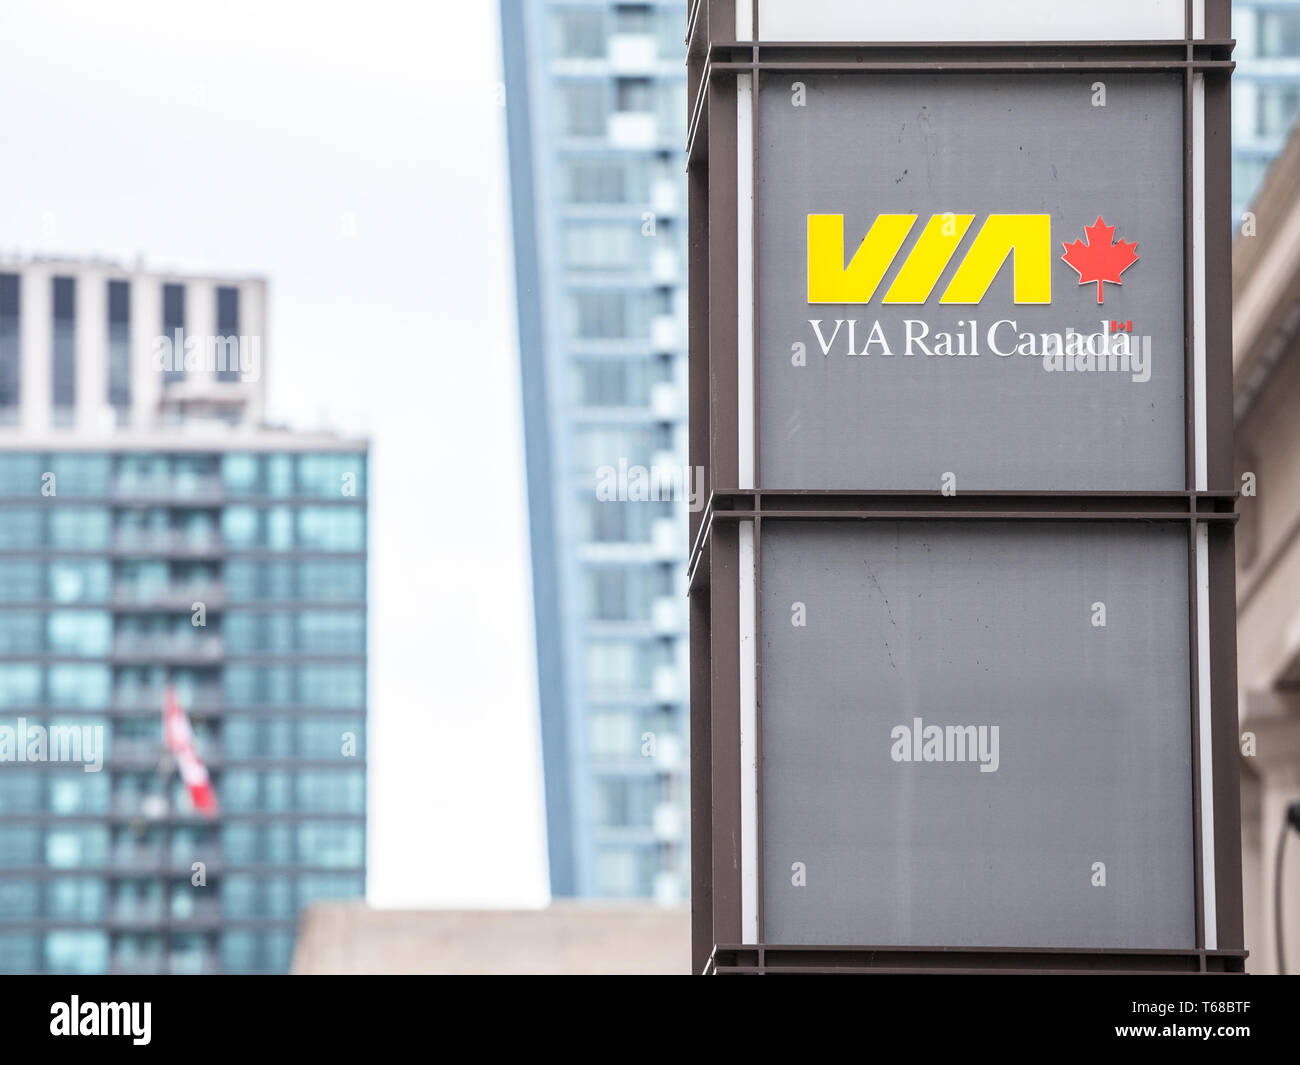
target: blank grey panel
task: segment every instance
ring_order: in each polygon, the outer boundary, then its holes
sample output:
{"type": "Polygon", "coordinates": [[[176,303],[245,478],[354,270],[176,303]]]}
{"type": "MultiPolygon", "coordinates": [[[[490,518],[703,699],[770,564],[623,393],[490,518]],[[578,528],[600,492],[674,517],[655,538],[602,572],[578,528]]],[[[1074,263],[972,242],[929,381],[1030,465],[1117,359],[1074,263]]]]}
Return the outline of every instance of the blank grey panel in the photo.
{"type": "Polygon", "coordinates": [[[1142,948],[1191,948],[1195,946],[1187,532],[1184,526],[1117,523],[769,522],[761,533],[762,812],[765,942],[788,944],[1142,948]],[[898,727],[912,734],[917,720],[945,730],[939,759],[902,761],[898,727]],[[997,768],[982,772],[978,737],[967,751],[947,727],[984,726],[987,755],[997,726],[997,768]],[[795,886],[795,862],[806,867],[806,886],[795,886]],[[1105,886],[1094,885],[1096,862],[1105,864],[1105,886]]]}
{"type": "MultiPolygon", "coordinates": [[[[772,75],[761,78],[758,147],[759,484],[770,488],[939,489],[943,474],[952,472],[959,490],[1180,490],[1185,487],[1182,146],[1182,79],[1175,74],[1095,74],[772,75]],[[940,299],[990,213],[1051,216],[1051,304],[1015,304],[1009,258],[978,305],[941,304],[940,299]],[[879,214],[915,214],[918,219],[868,304],[808,304],[807,219],[810,214],[843,215],[846,262],[879,214]],[[1104,321],[1131,322],[1133,334],[1151,337],[1150,379],[1142,382],[1125,372],[1046,372],[1040,359],[995,355],[988,345],[988,330],[1002,320],[1016,321],[1016,334],[1096,334],[1104,321]],[[882,300],[930,218],[950,212],[975,216],[925,305],[884,304],[882,300]],[[1137,243],[1138,260],[1104,289],[1104,304],[1062,257],[1064,244],[1079,241],[1100,216],[1122,241],[1137,243]],[[976,328],[979,356],[903,355],[907,319],[924,322],[930,337],[976,328]],[[855,322],[857,351],[877,321],[894,354],[847,355],[848,324],[824,356],[809,320],[819,320],[828,339],[836,321],[855,322]],[[793,81],[805,83],[804,106],[794,106],[793,81]],[[795,344],[806,346],[806,366],[793,363],[795,344]],[[1105,106],[1094,106],[1097,81],[1105,83],[1105,106]]],[[[1012,329],[1002,325],[995,341],[1008,351],[1012,329]]]]}

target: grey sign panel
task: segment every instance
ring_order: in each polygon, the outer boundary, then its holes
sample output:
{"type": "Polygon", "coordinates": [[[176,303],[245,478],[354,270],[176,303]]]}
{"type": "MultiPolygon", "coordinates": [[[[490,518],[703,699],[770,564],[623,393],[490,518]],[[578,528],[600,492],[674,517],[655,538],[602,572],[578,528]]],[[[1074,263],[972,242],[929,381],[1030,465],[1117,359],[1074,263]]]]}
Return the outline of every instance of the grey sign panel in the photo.
{"type": "Polygon", "coordinates": [[[770,488],[937,489],[945,473],[955,474],[959,489],[1054,490],[1167,490],[1184,488],[1185,458],[1182,149],[1182,78],[1172,73],[1091,74],[799,75],[804,91],[792,89],[793,77],[762,76],[760,88],[758,154],[759,483],[770,488]],[[911,214],[917,218],[869,302],[809,303],[808,215],[843,215],[844,261],[849,261],[878,215],[911,214]],[[1050,215],[1050,302],[1014,302],[1012,276],[1020,250],[1006,259],[979,303],[940,302],[991,215],[1050,215]],[[932,216],[972,217],[925,303],[884,302],[932,216]],[[1132,323],[1129,343],[1140,352],[1150,337],[1146,365],[1084,359],[1051,369],[1041,356],[1004,351],[1044,349],[1071,334],[1118,337],[1118,325],[1132,323]],[[1101,248],[1136,242],[1138,258],[1114,282],[1088,283],[1062,257],[1065,243],[1087,242],[1085,274],[1118,269],[1101,248]],[[1114,230],[1112,242],[1084,232],[1100,219],[1114,230]],[[947,333],[950,351],[975,350],[977,354],[943,354],[937,338],[947,333]],[[874,330],[878,342],[861,354],[874,330]]]}
{"type": "Polygon", "coordinates": [[[1195,937],[1186,528],[1176,525],[905,522],[823,523],[765,522],[761,541],[764,940],[770,943],[1189,949],[1195,937]]]}

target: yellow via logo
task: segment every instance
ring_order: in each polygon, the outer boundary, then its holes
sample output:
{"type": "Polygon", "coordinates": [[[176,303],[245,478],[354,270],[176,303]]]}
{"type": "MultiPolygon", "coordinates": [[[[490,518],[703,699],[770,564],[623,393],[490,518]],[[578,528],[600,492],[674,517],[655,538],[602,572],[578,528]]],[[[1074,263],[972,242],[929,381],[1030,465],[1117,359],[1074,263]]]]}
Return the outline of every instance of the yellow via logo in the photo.
{"type": "MultiPolygon", "coordinates": [[[[1046,214],[990,214],[982,225],[939,301],[943,304],[979,304],[1009,256],[1013,258],[1013,291],[1015,304],[1050,304],[1052,263],[1051,216],[1046,214]]],[[[844,304],[869,302],[904,244],[918,216],[910,214],[879,214],[846,267],[843,215],[815,214],[807,216],[808,262],[808,303],[844,304]]],[[[949,213],[931,216],[882,299],[885,304],[925,304],[976,216],[949,213]]]]}

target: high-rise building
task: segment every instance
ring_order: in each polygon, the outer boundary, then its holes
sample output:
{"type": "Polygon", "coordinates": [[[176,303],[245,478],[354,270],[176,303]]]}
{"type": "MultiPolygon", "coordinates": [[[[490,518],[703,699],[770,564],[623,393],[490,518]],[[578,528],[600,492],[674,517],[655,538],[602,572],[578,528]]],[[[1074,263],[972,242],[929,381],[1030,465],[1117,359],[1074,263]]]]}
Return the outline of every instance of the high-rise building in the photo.
{"type": "Polygon", "coordinates": [[[317,899],[360,897],[365,888],[366,558],[367,442],[270,428],[263,419],[265,284],[260,279],[176,276],[108,262],[0,258],[0,972],[286,972],[300,907],[317,899]],[[168,687],[187,711],[221,806],[215,817],[198,812],[162,750],[161,715],[168,687]]]}
{"type": "Polygon", "coordinates": [[[685,232],[685,1],[627,3],[584,0],[502,0],[501,7],[549,860],[552,895],[678,901],[688,895],[687,669],[685,576],[687,502],[662,486],[686,481],[685,232]]]}
{"type": "Polygon", "coordinates": [[[1237,64],[1233,79],[1232,184],[1233,216],[1239,228],[1241,215],[1255,198],[1270,164],[1283,146],[1300,107],[1300,0],[1233,0],[1232,29],[1237,45],[1233,56],[1237,64]]]}

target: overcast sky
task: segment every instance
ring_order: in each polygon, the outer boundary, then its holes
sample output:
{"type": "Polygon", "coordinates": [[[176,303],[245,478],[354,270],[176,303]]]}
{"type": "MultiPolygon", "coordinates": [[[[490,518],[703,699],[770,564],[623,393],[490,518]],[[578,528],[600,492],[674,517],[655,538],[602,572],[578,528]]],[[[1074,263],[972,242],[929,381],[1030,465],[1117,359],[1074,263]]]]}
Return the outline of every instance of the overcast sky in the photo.
{"type": "Polygon", "coordinates": [[[265,275],[270,281],[265,363],[272,417],[303,428],[330,427],[371,436],[370,898],[381,906],[544,904],[547,895],[504,135],[497,3],[461,3],[114,0],[4,0],[0,5],[0,250],[145,258],[150,266],[265,275]]]}

